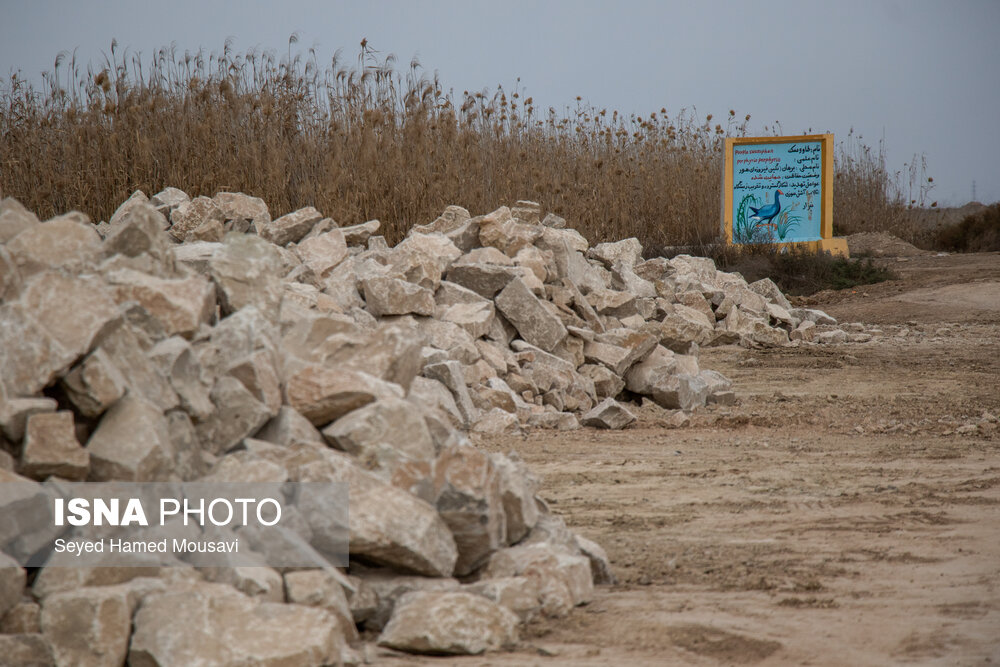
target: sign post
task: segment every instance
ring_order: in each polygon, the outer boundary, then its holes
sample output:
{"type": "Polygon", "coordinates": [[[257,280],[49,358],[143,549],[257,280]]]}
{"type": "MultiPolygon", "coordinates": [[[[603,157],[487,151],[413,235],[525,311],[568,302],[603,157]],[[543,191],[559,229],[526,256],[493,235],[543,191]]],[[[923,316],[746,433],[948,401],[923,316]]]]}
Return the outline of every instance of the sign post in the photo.
{"type": "Polygon", "coordinates": [[[847,257],[848,251],[845,239],[832,237],[833,205],[833,134],[777,137],[726,138],[723,174],[722,233],[728,243],[739,245],[762,244],[805,247],[847,257]]]}

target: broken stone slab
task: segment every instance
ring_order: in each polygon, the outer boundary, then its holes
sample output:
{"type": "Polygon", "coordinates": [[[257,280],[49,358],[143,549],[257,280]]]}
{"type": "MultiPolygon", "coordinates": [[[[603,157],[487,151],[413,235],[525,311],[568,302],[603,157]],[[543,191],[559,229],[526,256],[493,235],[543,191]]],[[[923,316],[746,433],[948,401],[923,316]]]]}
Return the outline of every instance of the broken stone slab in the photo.
{"type": "Polygon", "coordinates": [[[549,601],[544,598],[553,595],[560,599],[568,592],[570,606],[584,604],[594,598],[593,579],[589,559],[552,544],[543,543],[524,544],[500,550],[493,555],[483,574],[488,578],[495,578],[515,576],[528,576],[538,580],[544,609],[547,605],[565,611],[561,600],[549,601]]]}
{"type": "Polygon", "coordinates": [[[469,444],[455,444],[445,448],[435,462],[433,484],[437,510],[453,535],[459,553],[454,572],[459,576],[470,574],[487,560],[492,553],[506,543],[506,521],[501,490],[501,475],[487,454],[469,444]]]}
{"type": "Polygon", "coordinates": [[[118,222],[111,226],[105,236],[102,248],[102,255],[107,258],[113,258],[117,255],[129,258],[139,258],[145,256],[153,262],[149,265],[157,274],[161,270],[171,268],[168,262],[171,244],[168,235],[164,233],[167,223],[163,215],[147,204],[143,203],[133,207],[118,222]]]}
{"type": "Polygon", "coordinates": [[[164,481],[169,479],[172,469],[172,447],[167,420],[159,407],[138,396],[126,395],[105,413],[87,444],[90,461],[90,480],[95,481],[164,481]]]}
{"type": "Polygon", "coordinates": [[[564,412],[544,411],[542,412],[535,412],[529,415],[526,420],[525,426],[533,428],[539,428],[563,431],[578,430],[581,426],[578,419],[575,414],[564,412]]]}
{"type": "Polygon", "coordinates": [[[406,399],[420,406],[429,408],[439,412],[447,417],[450,427],[462,427],[465,420],[457,405],[453,394],[441,381],[426,377],[417,377],[413,381],[406,399]]]}
{"type": "Polygon", "coordinates": [[[792,316],[804,321],[810,321],[817,325],[836,325],[838,321],[823,311],[815,309],[801,308],[792,308],[788,311],[792,316]]]}
{"type": "Polygon", "coordinates": [[[197,274],[208,275],[210,268],[210,261],[216,252],[224,246],[218,242],[196,241],[174,246],[170,251],[176,265],[185,267],[197,274]]]}
{"type": "Polygon", "coordinates": [[[469,430],[474,433],[499,435],[500,434],[522,434],[520,419],[517,415],[498,407],[492,407],[483,411],[469,430]]]}
{"type": "Polygon", "coordinates": [[[468,305],[491,304],[491,301],[481,296],[477,293],[456,283],[444,280],[439,285],[435,293],[435,302],[439,309],[443,309],[455,305],[468,305]]]}
{"type": "Polygon", "coordinates": [[[586,364],[579,367],[578,372],[593,381],[596,396],[601,399],[610,397],[614,399],[625,387],[625,383],[620,376],[616,374],[605,365],[601,364],[586,364]]]}
{"type": "Polygon", "coordinates": [[[272,221],[254,223],[254,227],[260,237],[280,247],[300,240],[319,222],[323,219],[323,215],[313,207],[309,206],[287,214],[272,221]]]}
{"type": "Polygon", "coordinates": [[[282,261],[277,248],[261,238],[252,235],[230,234],[209,260],[210,275],[217,288],[219,301],[223,314],[227,315],[252,304],[269,316],[277,314],[283,292],[280,280],[282,261]]]}
{"type": "MultiPolygon", "coordinates": [[[[293,480],[305,482],[342,482],[347,484],[350,498],[349,526],[351,556],[412,573],[435,577],[452,575],[458,555],[455,541],[447,525],[430,504],[360,468],[345,454],[327,449],[308,448],[308,463],[297,464],[291,471],[293,480]]],[[[313,532],[313,545],[322,552],[343,546],[324,542],[334,526],[329,507],[323,504],[323,498],[302,498],[299,508],[313,532]]],[[[292,448],[292,453],[301,458],[304,453],[301,446],[292,448]]]]}
{"type": "Polygon", "coordinates": [[[712,340],[716,335],[714,326],[707,324],[703,318],[703,314],[677,303],[674,313],[666,315],[652,330],[658,336],[660,344],[678,353],[684,354],[691,350],[692,345],[703,345],[712,340]]]}
{"type": "Polygon", "coordinates": [[[671,350],[663,346],[657,346],[646,358],[631,368],[624,376],[625,384],[629,391],[643,395],[650,395],[654,392],[658,382],[662,382],[664,378],[675,373],[677,368],[676,354],[671,350]]]}
{"type": "Polygon", "coordinates": [[[485,247],[495,247],[512,259],[520,250],[533,246],[534,242],[541,236],[542,230],[539,226],[531,224],[524,224],[513,219],[508,207],[503,207],[485,216],[480,221],[479,241],[485,247]]]}
{"type": "Polygon", "coordinates": [[[227,228],[245,231],[251,228],[256,229],[261,226],[266,226],[271,219],[270,213],[266,204],[262,199],[241,193],[227,192],[219,192],[211,200],[222,213],[223,218],[222,222],[226,224],[227,228]]]}
{"type": "Polygon", "coordinates": [[[253,435],[277,413],[277,409],[272,410],[260,400],[237,377],[225,376],[217,379],[210,393],[211,400],[215,407],[209,416],[196,425],[197,436],[208,452],[214,455],[218,455],[231,449],[237,445],[245,438],[253,435]]]}
{"type": "Polygon", "coordinates": [[[276,415],[282,404],[282,395],[280,379],[275,365],[273,356],[269,350],[259,349],[231,364],[226,370],[226,374],[239,380],[253,396],[258,401],[266,406],[270,417],[276,415]]]}
{"type": "Polygon", "coordinates": [[[612,398],[606,398],[580,418],[580,423],[584,426],[591,426],[606,429],[622,429],[636,420],[636,416],[612,398]]]}
{"type": "Polygon", "coordinates": [[[326,276],[348,256],[347,243],[343,229],[333,229],[325,233],[305,240],[295,246],[294,251],[304,264],[309,267],[317,278],[322,278],[326,276]]]}
{"type": "Polygon", "coordinates": [[[513,453],[509,456],[494,452],[490,457],[500,477],[500,489],[506,525],[506,540],[508,544],[515,544],[525,537],[538,521],[539,513],[535,497],[538,487],[538,482],[518,455],[513,453]]]}
{"type": "Polygon", "coordinates": [[[129,393],[145,398],[165,411],[178,407],[180,403],[179,398],[157,366],[149,357],[143,348],[136,330],[128,323],[114,330],[102,343],[99,348],[108,364],[112,365],[124,379],[129,393]]]}
{"type": "Polygon", "coordinates": [[[47,272],[36,277],[27,284],[21,295],[20,304],[41,327],[53,338],[69,357],[78,358],[95,347],[122,322],[121,313],[101,281],[91,276],[70,277],[64,274],[53,272],[47,272]]]}
{"type": "Polygon", "coordinates": [[[80,273],[94,268],[101,252],[101,238],[90,224],[83,224],[71,216],[61,216],[39,224],[29,226],[8,241],[5,247],[21,277],[25,279],[37,273],[57,269],[70,273],[80,273]]]}
{"type": "Polygon", "coordinates": [[[508,266],[497,264],[483,264],[455,262],[447,272],[447,279],[471,290],[485,298],[491,299],[508,284],[519,275],[518,267],[508,266]]]}
{"type": "Polygon", "coordinates": [[[520,278],[512,280],[495,298],[496,306],[514,326],[525,341],[550,353],[569,333],[560,320],[546,309],[520,278]]]}
{"type": "Polygon", "coordinates": [[[136,190],[121,204],[118,207],[112,215],[109,221],[109,225],[113,227],[118,224],[139,205],[148,205],[149,200],[146,194],[141,190],[136,190]]]}
{"type": "Polygon", "coordinates": [[[619,261],[614,264],[611,275],[611,284],[614,289],[626,291],[636,295],[640,299],[651,299],[657,297],[658,293],[654,284],[642,278],[635,274],[631,267],[619,261]]]}
{"type": "Polygon", "coordinates": [[[466,331],[474,338],[480,338],[486,335],[492,328],[495,311],[493,304],[484,301],[483,303],[470,304],[460,303],[445,307],[439,314],[440,319],[456,324],[466,331]]]}
{"type": "Polygon", "coordinates": [[[27,421],[31,416],[37,414],[52,413],[56,411],[58,406],[56,400],[48,397],[26,398],[9,398],[4,401],[0,391],[0,427],[4,436],[12,443],[20,443],[24,438],[27,421]]]}
{"type": "Polygon", "coordinates": [[[463,207],[455,205],[449,205],[437,219],[426,225],[419,225],[414,227],[413,231],[417,233],[446,233],[455,230],[471,218],[469,211],[463,207]]]}
{"type": "Polygon", "coordinates": [[[310,421],[290,406],[284,405],[279,409],[278,414],[268,421],[256,434],[255,438],[276,444],[286,446],[297,443],[322,443],[324,439],[321,433],[314,427],[310,421]]]}
{"type": "Polygon", "coordinates": [[[769,302],[766,307],[768,316],[775,322],[776,326],[780,326],[784,325],[787,329],[792,329],[798,325],[800,321],[792,316],[788,311],[779,305],[769,302]]]}
{"type": "Polygon", "coordinates": [[[460,589],[460,583],[454,578],[432,578],[398,574],[390,570],[380,570],[362,571],[353,579],[360,583],[362,589],[367,589],[375,599],[375,610],[365,622],[365,630],[380,631],[385,628],[392,616],[396,603],[404,596],[413,592],[433,592],[456,591],[460,589]]]}
{"type": "Polygon", "coordinates": [[[591,247],[587,252],[587,257],[600,261],[609,271],[619,262],[631,269],[642,260],[642,245],[635,237],[611,243],[601,243],[591,247]]]}
{"type": "Polygon", "coordinates": [[[190,196],[185,192],[177,188],[171,187],[167,187],[149,198],[149,205],[165,216],[169,217],[170,213],[184,202],[190,201],[190,196]]]}
{"type": "Polygon", "coordinates": [[[541,217],[541,205],[536,202],[525,200],[518,200],[515,205],[510,210],[513,217],[527,224],[536,225],[540,223],[541,217]]]}
{"type": "Polygon", "coordinates": [[[748,288],[754,292],[762,296],[771,303],[781,307],[786,311],[792,308],[790,303],[781,291],[779,287],[769,278],[763,278],[759,280],[749,284],[748,288]]]}
{"type": "Polygon", "coordinates": [[[378,399],[402,398],[404,393],[401,387],[360,371],[309,365],[288,379],[285,390],[287,403],[317,426],[323,426],[352,411],[378,399]]]}
{"type": "Polygon", "coordinates": [[[88,587],[52,594],[43,601],[40,620],[43,636],[51,647],[57,665],[78,665],[82,667],[98,667],[124,664],[129,647],[132,614],[138,602],[137,594],[130,592],[129,584],[114,586],[88,587]]]}
{"type": "Polygon", "coordinates": [[[225,217],[221,209],[212,199],[202,196],[194,199],[181,202],[170,212],[170,227],[168,231],[169,235],[177,241],[182,242],[188,240],[192,232],[201,227],[206,223],[215,222],[221,225],[225,222],[225,217]]]}
{"type": "Polygon", "coordinates": [[[591,363],[599,363],[605,366],[617,376],[623,376],[629,368],[649,355],[657,345],[657,337],[648,334],[639,332],[623,334],[601,334],[592,342],[586,342],[583,347],[583,353],[586,360],[591,363]]]}
{"type": "Polygon", "coordinates": [[[124,269],[113,271],[105,276],[114,289],[117,301],[121,304],[128,301],[135,301],[162,325],[166,335],[180,335],[190,339],[203,324],[209,323],[215,312],[215,287],[203,277],[193,277],[182,279],[163,279],[134,270],[124,269]]]}
{"type": "Polygon", "coordinates": [[[90,466],[90,458],[87,450],[80,445],[75,435],[73,414],[70,410],[51,413],[32,414],[27,420],[26,432],[20,463],[20,473],[37,480],[42,480],[52,475],[71,480],[80,481],[86,479],[90,466]]]}
{"type": "MultiPolygon", "coordinates": [[[[157,343],[149,352],[149,358],[156,362],[162,373],[169,381],[171,386],[180,399],[181,406],[190,416],[199,421],[207,419],[215,409],[210,396],[210,388],[204,380],[200,363],[191,346],[186,340],[177,335],[157,343]]],[[[94,386],[101,387],[105,370],[109,375],[113,367],[106,369],[104,364],[92,370],[88,365],[101,358],[96,355],[104,353],[99,349],[85,361],[81,381],[93,378],[86,386],[91,387],[91,393],[96,393],[94,386]]],[[[72,374],[66,378],[68,386],[72,374]]]]}
{"type": "Polygon", "coordinates": [[[364,296],[369,312],[378,317],[389,315],[401,315],[411,313],[427,316],[433,316],[435,308],[433,293],[430,289],[397,278],[385,277],[373,277],[362,281],[364,296]]]}
{"type": "Polygon", "coordinates": [[[811,342],[816,332],[815,329],[817,325],[813,321],[807,320],[802,320],[796,328],[789,333],[789,337],[792,342],[797,340],[811,342]]]}
{"type": "Polygon", "coordinates": [[[164,667],[181,667],[195,665],[321,665],[339,663],[344,641],[337,620],[325,610],[301,605],[258,602],[223,584],[204,583],[147,596],[134,618],[134,630],[128,650],[128,664],[164,667]]]}
{"type": "Polygon", "coordinates": [[[441,281],[441,276],[453,262],[462,256],[462,252],[445,236],[435,233],[429,234],[411,233],[389,253],[388,262],[404,279],[432,290],[436,290],[441,281]]]}
{"type": "Polygon", "coordinates": [[[553,213],[550,212],[542,219],[541,224],[544,226],[556,229],[565,229],[566,225],[566,220],[563,218],[553,213]]]}
{"type": "Polygon", "coordinates": [[[610,316],[619,318],[637,314],[636,301],[636,296],[628,292],[599,288],[590,291],[586,296],[587,301],[599,315],[610,316]]]}
{"type": "Polygon", "coordinates": [[[380,220],[374,219],[364,223],[340,228],[340,229],[348,246],[366,246],[370,237],[372,237],[380,229],[381,225],[380,220]]]}
{"type": "Polygon", "coordinates": [[[359,638],[348,599],[342,581],[345,576],[333,574],[337,571],[331,568],[294,571],[284,573],[285,598],[290,603],[323,609],[337,619],[338,627],[348,642],[354,642],[359,638]]]}
{"type": "Polygon", "coordinates": [[[530,622],[538,616],[542,608],[541,594],[537,579],[522,576],[488,579],[462,586],[461,591],[483,596],[516,614],[522,623],[530,622]]]}
{"type": "Polygon", "coordinates": [[[436,380],[445,386],[451,393],[458,411],[461,416],[463,424],[467,429],[478,417],[478,412],[473,403],[464,380],[459,362],[449,361],[425,365],[422,372],[425,377],[436,380]]]}
{"type": "Polygon", "coordinates": [[[397,602],[391,620],[378,639],[379,645],[413,653],[475,655],[512,646],[517,640],[518,617],[511,611],[482,596],[469,593],[424,591],[408,593],[397,602]]]}
{"type": "Polygon", "coordinates": [[[317,348],[323,365],[361,370],[388,382],[399,385],[405,392],[420,371],[421,336],[413,328],[411,320],[402,319],[395,322],[381,324],[341,346],[331,337],[317,348]]]}
{"type": "Polygon", "coordinates": [[[433,440],[422,415],[411,403],[401,398],[394,398],[373,402],[345,415],[323,429],[322,435],[330,445],[353,456],[375,472],[390,473],[403,460],[432,461],[436,454],[433,440]]]}
{"type": "Polygon", "coordinates": [[[605,550],[596,543],[580,535],[576,535],[576,541],[579,546],[581,554],[589,559],[593,578],[594,585],[613,585],[617,584],[617,579],[612,570],[605,550]]]}

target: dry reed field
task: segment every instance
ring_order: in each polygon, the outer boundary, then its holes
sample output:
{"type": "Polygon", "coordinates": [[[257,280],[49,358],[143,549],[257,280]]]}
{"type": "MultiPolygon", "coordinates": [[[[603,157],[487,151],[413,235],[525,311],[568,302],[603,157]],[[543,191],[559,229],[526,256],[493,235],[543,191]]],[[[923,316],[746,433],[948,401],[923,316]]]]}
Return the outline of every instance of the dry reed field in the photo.
{"type": "MultiPolygon", "coordinates": [[[[532,199],[564,217],[594,242],[637,236],[646,248],[713,242],[718,233],[720,173],[723,138],[748,134],[750,117],[731,110],[723,121],[684,110],[671,118],[664,108],[642,116],[591,107],[579,97],[563,110],[539,108],[521,89],[450,92],[436,77],[428,78],[417,60],[400,69],[394,56],[383,57],[363,40],[356,59],[337,55],[324,67],[312,51],[296,54],[294,34],[285,54],[254,50],[238,54],[228,41],[220,53],[190,53],[162,47],[146,60],[113,44],[103,63],[83,64],[67,53],[60,54],[39,91],[17,73],[0,85],[0,189],[43,217],[78,208],[96,220],[105,219],[137,188],[149,193],[174,185],[195,196],[238,190],[262,197],[277,215],[311,204],[344,225],[379,218],[390,242],[398,241],[411,225],[432,221],[447,204],[460,204],[479,214],[519,199],[532,199]]],[[[917,159],[907,176],[887,171],[883,146],[870,147],[854,133],[838,144],[834,201],[838,232],[889,231],[914,242],[918,233],[906,225],[906,206],[924,204],[929,184],[917,159]]],[[[763,128],[766,135],[783,132],[777,124],[763,128]]]]}

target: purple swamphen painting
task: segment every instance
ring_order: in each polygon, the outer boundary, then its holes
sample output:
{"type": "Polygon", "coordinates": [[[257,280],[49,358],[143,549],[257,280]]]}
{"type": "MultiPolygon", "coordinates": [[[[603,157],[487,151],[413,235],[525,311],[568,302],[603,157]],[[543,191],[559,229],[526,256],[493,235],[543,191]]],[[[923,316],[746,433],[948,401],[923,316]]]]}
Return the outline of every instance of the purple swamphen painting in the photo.
{"type": "Polygon", "coordinates": [[[785,194],[779,189],[775,191],[774,203],[770,204],[758,208],[750,207],[749,208],[753,215],[749,219],[765,224],[769,224],[780,211],[781,207],[779,195],[785,194]]]}

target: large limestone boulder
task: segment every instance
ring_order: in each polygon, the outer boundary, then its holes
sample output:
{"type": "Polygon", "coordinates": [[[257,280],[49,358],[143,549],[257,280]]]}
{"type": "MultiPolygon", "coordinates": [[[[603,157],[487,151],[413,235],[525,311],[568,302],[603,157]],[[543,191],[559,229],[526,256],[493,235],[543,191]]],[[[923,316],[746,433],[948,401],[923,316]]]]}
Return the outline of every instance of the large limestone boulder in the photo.
{"type": "Polygon", "coordinates": [[[376,401],[349,413],[323,429],[322,434],[329,444],[353,456],[370,469],[389,474],[402,462],[407,460],[432,461],[436,454],[433,441],[423,416],[409,401],[398,398],[376,401]]]}
{"type": "Polygon", "coordinates": [[[459,576],[470,574],[495,551],[506,543],[506,521],[503,496],[501,490],[501,475],[488,454],[468,444],[455,444],[444,449],[435,463],[433,484],[437,510],[453,535],[459,552],[454,572],[459,576]]]}
{"type": "Polygon", "coordinates": [[[514,644],[517,640],[518,617],[507,609],[481,596],[462,592],[422,591],[407,594],[397,602],[392,618],[378,639],[380,645],[412,653],[447,654],[480,654],[486,651],[495,651],[514,644]]]}
{"type": "Polygon", "coordinates": [[[26,433],[21,458],[20,469],[23,474],[34,479],[42,480],[52,475],[72,480],[80,481],[86,479],[90,466],[90,457],[88,451],[81,446],[75,435],[73,413],[68,410],[54,413],[34,414],[27,419],[26,433]]]}
{"type": "Polygon", "coordinates": [[[204,583],[185,590],[170,591],[148,596],[135,614],[133,635],[128,651],[128,664],[140,667],[208,667],[216,665],[253,665],[263,667],[278,667],[286,665],[318,666],[338,663],[344,640],[336,618],[323,609],[299,605],[256,601],[223,584],[204,583]]]}
{"type": "Polygon", "coordinates": [[[388,277],[372,277],[362,281],[364,296],[368,309],[374,316],[379,317],[390,315],[401,315],[412,313],[419,315],[430,316],[434,314],[435,306],[433,292],[427,288],[398,278],[388,277]]]}
{"type": "Polygon", "coordinates": [[[250,235],[232,234],[227,236],[221,248],[217,249],[209,261],[209,270],[218,292],[219,303],[224,314],[229,314],[251,305],[255,306],[262,312],[270,316],[276,315],[283,293],[280,277],[282,263],[278,249],[263,239],[250,235]]]}
{"type": "Polygon", "coordinates": [[[52,594],[44,599],[40,618],[43,637],[49,642],[57,665],[71,665],[83,667],[107,667],[124,664],[128,651],[132,614],[138,601],[135,593],[127,584],[118,586],[86,587],[52,594]]]}
{"type": "MultiPolygon", "coordinates": [[[[300,465],[292,471],[294,480],[303,481],[343,482],[347,484],[350,498],[349,526],[350,532],[350,554],[372,562],[427,576],[449,576],[453,573],[458,555],[454,539],[448,527],[431,505],[403,490],[395,487],[356,466],[347,455],[329,450],[313,451],[309,452],[310,462],[300,465]]],[[[314,503],[311,496],[303,499],[299,509],[312,527],[317,548],[326,548],[321,539],[328,526],[330,508],[314,503]]]]}
{"type": "Polygon", "coordinates": [[[90,480],[95,481],[166,481],[172,472],[172,447],[167,419],[158,406],[140,397],[129,395],[119,401],[105,413],[87,444],[90,461],[90,480]]]}
{"type": "Polygon", "coordinates": [[[182,201],[177,204],[170,213],[171,226],[167,232],[177,241],[189,240],[193,232],[205,225],[214,222],[220,225],[225,222],[225,216],[218,206],[213,200],[206,197],[198,197],[193,200],[182,201]]]}
{"type": "Polygon", "coordinates": [[[380,399],[403,398],[403,389],[399,386],[360,371],[311,365],[305,367],[288,379],[285,390],[287,403],[317,426],[323,426],[358,408],[380,399]]]}
{"type": "Polygon", "coordinates": [[[181,279],[168,279],[155,277],[138,271],[124,269],[108,273],[107,280],[114,288],[117,301],[121,304],[130,301],[137,302],[162,325],[164,332],[168,335],[180,335],[190,339],[202,325],[208,323],[215,314],[216,297],[214,285],[202,277],[193,277],[181,279]]]}
{"type": "Polygon", "coordinates": [[[313,207],[309,206],[283,216],[273,221],[266,221],[262,218],[255,221],[254,225],[257,232],[260,237],[276,245],[281,246],[301,240],[323,217],[321,213],[313,207]]]}
{"type": "Polygon", "coordinates": [[[567,335],[567,330],[561,321],[549,311],[529,289],[520,278],[514,278],[495,298],[496,306],[518,331],[524,340],[550,353],[567,335]]]}
{"type": "Polygon", "coordinates": [[[101,239],[91,224],[83,224],[72,216],[61,216],[37,225],[29,225],[6,243],[6,249],[22,277],[26,278],[36,273],[56,269],[74,273],[92,269],[96,264],[101,252],[101,239]]]}

